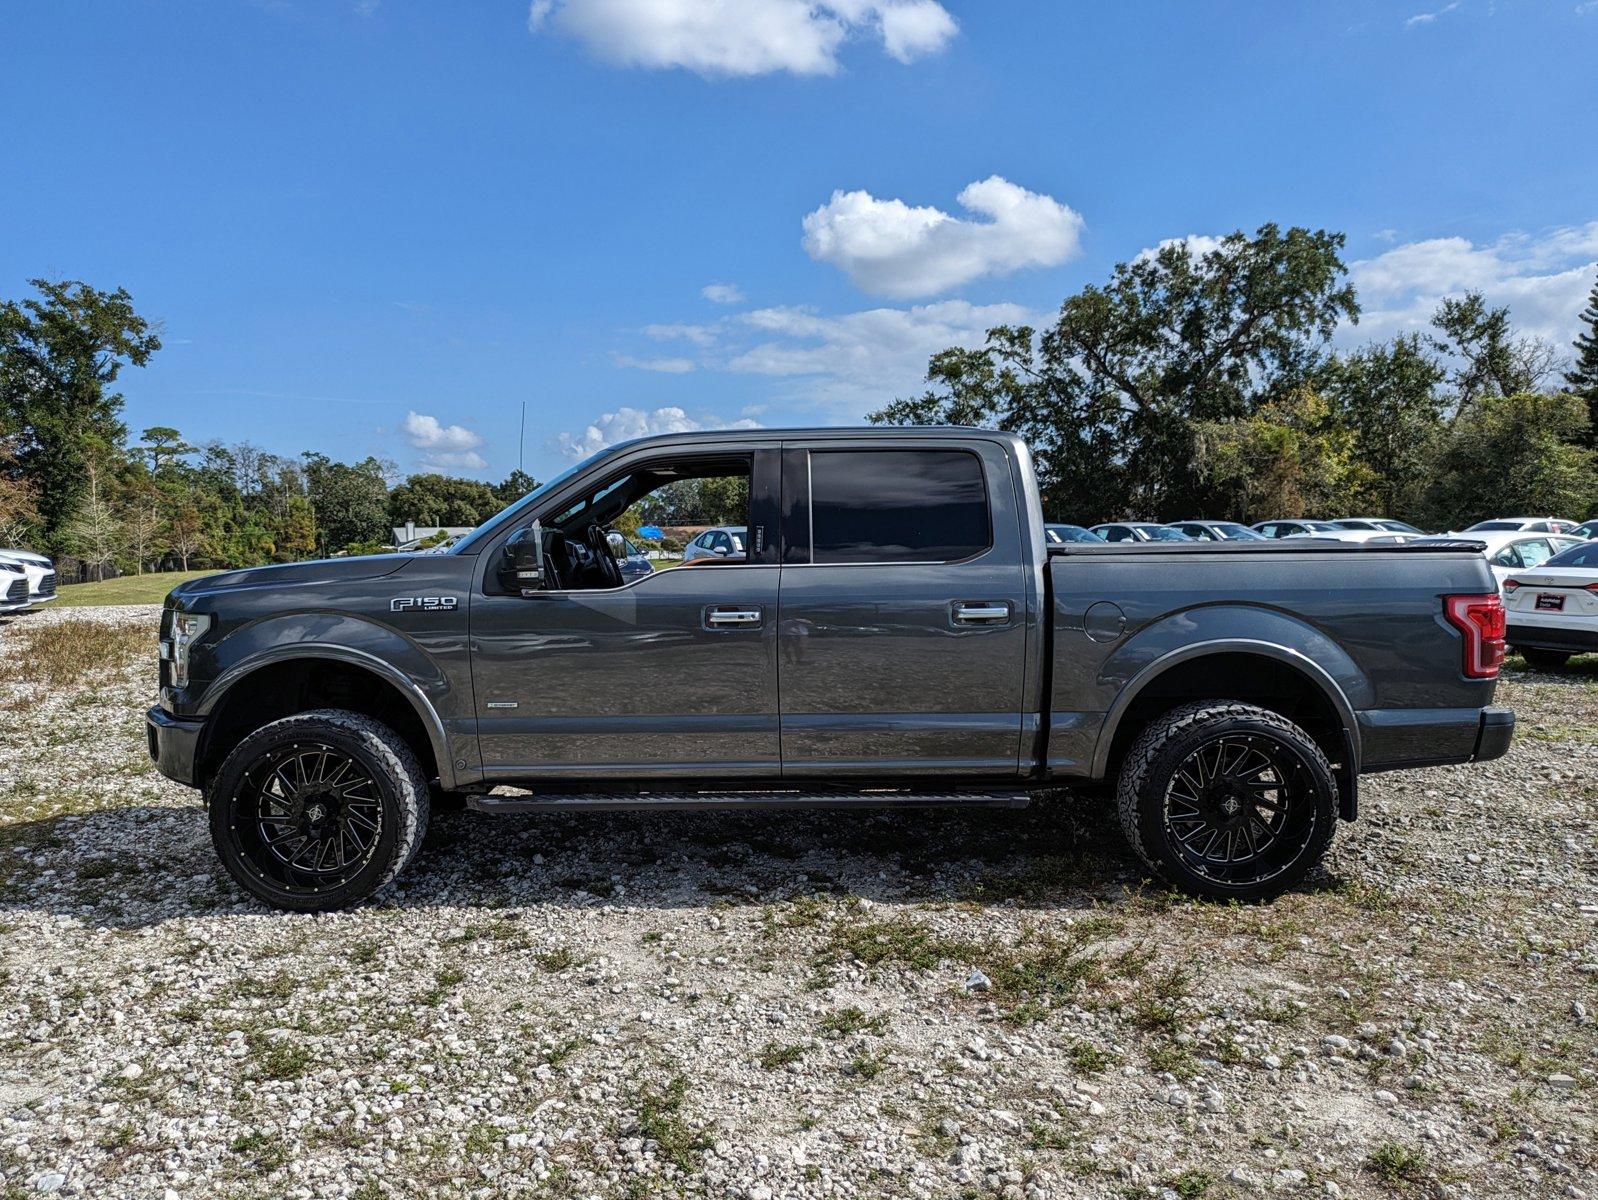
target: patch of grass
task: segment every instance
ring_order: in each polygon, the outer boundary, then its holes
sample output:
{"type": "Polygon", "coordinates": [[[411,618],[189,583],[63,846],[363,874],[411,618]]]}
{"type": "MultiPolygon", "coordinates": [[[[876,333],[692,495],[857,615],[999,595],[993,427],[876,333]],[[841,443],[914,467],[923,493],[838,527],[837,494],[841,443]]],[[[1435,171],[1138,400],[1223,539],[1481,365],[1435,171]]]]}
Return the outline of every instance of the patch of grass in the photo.
{"type": "Polygon", "coordinates": [[[799,1043],[789,1044],[767,1043],[757,1060],[762,1069],[771,1070],[799,1061],[807,1051],[807,1047],[799,1043]]]}
{"type": "Polygon", "coordinates": [[[1182,1172],[1167,1181],[1167,1186],[1183,1200],[1196,1200],[1206,1194],[1215,1181],[1213,1176],[1203,1171],[1190,1169],[1182,1172]]]}
{"type": "Polygon", "coordinates": [[[1089,1074],[1099,1073],[1118,1062],[1118,1056],[1091,1043],[1079,1040],[1070,1047],[1068,1054],[1074,1068],[1078,1073],[1089,1074]]]}
{"type": "Polygon", "coordinates": [[[885,1030],[887,1022],[883,1016],[868,1016],[860,1007],[850,1006],[829,1013],[823,1016],[818,1023],[822,1031],[844,1037],[860,1032],[880,1034],[885,1030]]]}
{"type": "Polygon", "coordinates": [[[923,924],[908,918],[899,917],[882,920],[855,921],[845,917],[835,925],[825,952],[829,957],[851,959],[870,966],[898,963],[919,970],[930,970],[945,958],[957,957],[964,946],[941,939],[923,924]]]}
{"type": "Polygon", "coordinates": [[[846,1073],[854,1077],[868,1081],[874,1079],[883,1072],[885,1064],[882,1059],[872,1055],[863,1053],[853,1058],[846,1068],[846,1073]]]}
{"type": "Polygon", "coordinates": [[[1379,1179],[1390,1186],[1403,1186],[1423,1182],[1427,1176],[1427,1169],[1424,1157],[1420,1152],[1393,1141],[1384,1141],[1374,1148],[1366,1161],[1366,1168],[1379,1179]]]}
{"type": "Polygon", "coordinates": [[[286,1142],[279,1136],[260,1131],[253,1131],[234,1138],[228,1146],[228,1152],[245,1160],[254,1172],[269,1173],[288,1162],[289,1154],[286,1142]]]}
{"type": "Polygon", "coordinates": [[[586,960],[572,952],[568,947],[561,946],[552,950],[536,955],[535,959],[543,970],[553,975],[582,964],[586,960]]]}
{"type": "Polygon", "coordinates": [[[215,573],[210,571],[190,571],[186,572],[162,572],[122,577],[95,583],[61,585],[58,598],[56,606],[105,606],[161,604],[169,591],[185,582],[215,573]]]}
{"type": "Polygon", "coordinates": [[[81,687],[98,676],[120,670],[143,659],[147,660],[153,673],[157,646],[151,630],[144,626],[115,625],[89,618],[74,617],[46,624],[20,625],[14,629],[15,647],[7,654],[13,681],[51,690],[81,687]]]}
{"type": "Polygon", "coordinates": [[[674,1077],[663,1091],[645,1090],[640,1097],[638,1117],[639,1132],[646,1138],[656,1143],[662,1156],[684,1172],[691,1172],[697,1165],[698,1156],[712,1145],[711,1126],[693,1126],[683,1116],[681,1110],[687,1090],[687,1080],[681,1075],[674,1077]]]}
{"type": "Polygon", "coordinates": [[[251,1037],[248,1042],[251,1056],[261,1077],[276,1080],[289,1080],[299,1078],[311,1065],[313,1055],[301,1042],[291,1038],[272,1038],[258,1034],[251,1037]]]}

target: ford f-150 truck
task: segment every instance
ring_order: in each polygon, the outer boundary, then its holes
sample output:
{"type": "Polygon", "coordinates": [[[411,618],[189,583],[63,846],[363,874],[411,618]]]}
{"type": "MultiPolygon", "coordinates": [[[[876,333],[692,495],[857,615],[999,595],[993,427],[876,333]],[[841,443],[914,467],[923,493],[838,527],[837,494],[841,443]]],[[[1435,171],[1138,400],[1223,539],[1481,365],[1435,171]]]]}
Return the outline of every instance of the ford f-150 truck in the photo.
{"type": "Polygon", "coordinates": [[[1483,556],[1472,542],[1392,547],[1309,541],[1085,544],[1048,542],[1030,453],[1017,436],[969,428],[695,432],[617,444],[543,485],[443,553],[371,556],[227,572],[182,584],[167,599],[160,628],[160,703],[148,713],[149,751],[166,776],[204,790],[214,844],[229,873],[250,893],[283,909],[324,910],[352,904],[390,882],[418,850],[433,795],[463,793],[476,812],[703,806],[1020,804],[1058,788],[1112,795],[1131,846],[1156,876],[1201,897],[1268,898],[1302,879],[1325,854],[1337,819],[1354,819],[1361,773],[1497,758],[1509,748],[1514,714],[1491,704],[1504,647],[1504,610],[1483,556]],[[721,497],[702,523],[745,526],[744,550],[624,579],[614,556],[665,496],[680,509],[721,497]]]}

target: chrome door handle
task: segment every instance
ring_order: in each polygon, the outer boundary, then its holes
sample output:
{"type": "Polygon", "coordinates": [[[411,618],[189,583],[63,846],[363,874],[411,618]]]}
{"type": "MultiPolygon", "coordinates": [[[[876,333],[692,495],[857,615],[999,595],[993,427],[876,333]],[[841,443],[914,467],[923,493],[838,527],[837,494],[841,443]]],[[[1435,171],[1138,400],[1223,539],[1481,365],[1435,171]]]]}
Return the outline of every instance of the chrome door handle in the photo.
{"type": "Polygon", "coordinates": [[[953,617],[955,621],[971,623],[993,623],[1007,621],[1010,616],[1010,606],[1006,603],[978,602],[956,603],[953,607],[953,617]]]}
{"type": "Polygon", "coordinates": [[[761,609],[710,609],[706,615],[707,624],[714,627],[725,627],[754,626],[760,624],[762,616],[761,609]]]}

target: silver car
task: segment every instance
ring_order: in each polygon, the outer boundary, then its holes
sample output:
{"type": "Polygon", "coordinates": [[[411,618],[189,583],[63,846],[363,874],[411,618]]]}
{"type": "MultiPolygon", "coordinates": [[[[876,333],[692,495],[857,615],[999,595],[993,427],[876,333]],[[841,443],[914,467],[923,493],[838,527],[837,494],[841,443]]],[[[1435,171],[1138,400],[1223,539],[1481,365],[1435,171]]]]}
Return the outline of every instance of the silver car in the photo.
{"type": "Polygon", "coordinates": [[[705,530],[689,542],[684,552],[684,564],[704,559],[731,560],[742,560],[747,558],[746,542],[747,526],[721,526],[705,530]]]}

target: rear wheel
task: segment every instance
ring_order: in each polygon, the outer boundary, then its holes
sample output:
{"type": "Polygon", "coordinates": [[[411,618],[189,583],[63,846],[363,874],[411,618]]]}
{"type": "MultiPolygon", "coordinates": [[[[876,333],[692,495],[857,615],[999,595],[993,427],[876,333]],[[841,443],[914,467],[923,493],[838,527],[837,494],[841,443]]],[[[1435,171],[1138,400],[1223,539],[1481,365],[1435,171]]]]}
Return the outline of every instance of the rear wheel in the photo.
{"type": "Polygon", "coordinates": [[[1532,669],[1551,672],[1556,671],[1563,667],[1571,657],[1571,653],[1543,649],[1525,648],[1516,648],[1532,669]]]}
{"type": "Polygon", "coordinates": [[[1123,763],[1116,792],[1122,828],[1135,851],[1157,877],[1202,898],[1252,900],[1272,897],[1300,882],[1323,858],[1335,829],[1338,789],[1329,762],[1310,735],[1277,713],[1238,701],[1207,701],[1180,706],[1152,722],[1132,744],[1123,763]]]}
{"type": "Polygon", "coordinates": [[[425,833],[429,808],[428,786],[412,751],[392,729],[362,714],[326,708],[272,722],[243,740],[228,756],[207,791],[212,840],[225,867],[240,885],[267,904],[294,911],[327,911],[354,905],[391,881],[413,857],[425,833]]]}

